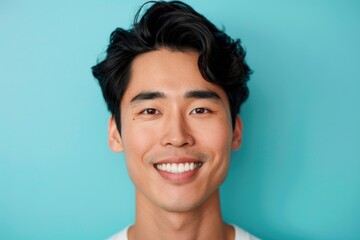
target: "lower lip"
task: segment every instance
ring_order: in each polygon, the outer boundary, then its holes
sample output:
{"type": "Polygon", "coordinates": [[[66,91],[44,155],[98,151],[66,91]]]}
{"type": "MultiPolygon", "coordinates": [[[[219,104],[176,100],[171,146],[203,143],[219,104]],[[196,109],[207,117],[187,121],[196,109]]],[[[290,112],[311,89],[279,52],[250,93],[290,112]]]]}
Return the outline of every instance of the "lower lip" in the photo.
{"type": "Polygon", "coordinates": [[[184,183],[190,180],[195,176],[202,166],[201,167],[193,169],[193,170],[182,172],[184,173],[177,174],[168,172],[155,168],[163,178],[174,183],[184,183]]]}

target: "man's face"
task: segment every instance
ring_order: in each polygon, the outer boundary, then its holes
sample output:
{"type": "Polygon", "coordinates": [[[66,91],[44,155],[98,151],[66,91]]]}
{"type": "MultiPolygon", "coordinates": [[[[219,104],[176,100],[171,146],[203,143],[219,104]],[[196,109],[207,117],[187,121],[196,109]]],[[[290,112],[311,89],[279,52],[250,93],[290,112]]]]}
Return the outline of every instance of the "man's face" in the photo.
{"type": "Polygon", "coordinates": [[[228,99],[224,91],[219,87],[204,80],[198,68],[198,54],[191,52],[181,52],[162,49],[139,55],[133,62],[130,82],[121,102],[121,138],[117,130],[114,119],[110,119],[109,130],[109,141],[111,148],[115,151],[124,151],[129,175],[135,185],[138,194],[149,203],[168,211],[182,212],[194,209],[205,201],[217,190],[227,175],[231,150],[237,149],[241,142],[241,121],[237,119],[234,132],[232,128],[228,99]]]}

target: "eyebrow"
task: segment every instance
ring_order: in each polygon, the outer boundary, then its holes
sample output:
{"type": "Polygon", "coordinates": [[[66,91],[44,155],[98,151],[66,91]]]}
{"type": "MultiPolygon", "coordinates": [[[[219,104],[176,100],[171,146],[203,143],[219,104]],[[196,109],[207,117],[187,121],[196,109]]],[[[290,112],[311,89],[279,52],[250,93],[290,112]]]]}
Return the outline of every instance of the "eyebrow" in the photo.
{"type": "MultiPolygon", "coordinates": [[[[209,90],[194,90],[192,91],[188,91],[186,92],[184,97],[187,99],[191,98],[200,99],[206,99],[219,100],[220,98],[218,94],[213,91],[209,90]]],[[[157,91],[153,91],[149,92],[142,92],[133,97],[130,103],[133,103],[144,100],[151,100],[161,98],[166,98],[166,96],[163,92],[157,91]]]]}
{"type": "Polygon", "coordinates": [[[143,100],[150,100],[160,98],[165,98],[165,94],[162,92],[156,91],[154,92],[142,92],[138,94],[134,97],[132,99],[130,102],[132,103],[143,100]]]}
{"type": "Polygon", "coordinates": [[[186,98],[206,99],[220,100],[220,98],[218,94],[213,91],[209,90],[193,90],[195,91],[190,91],[186,92],[185,97],[186,98]]]}

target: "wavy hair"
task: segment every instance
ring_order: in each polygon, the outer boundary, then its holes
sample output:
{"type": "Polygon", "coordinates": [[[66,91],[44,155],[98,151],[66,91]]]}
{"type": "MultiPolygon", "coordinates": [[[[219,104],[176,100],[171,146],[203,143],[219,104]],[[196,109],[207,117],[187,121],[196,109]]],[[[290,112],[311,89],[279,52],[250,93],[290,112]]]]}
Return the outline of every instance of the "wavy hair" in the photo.
{"type": "Polygon", "coordinates": [[[245,61],[245,52],[241,45],[239,39],[234,40],[191,7],[183,2],[177,1],[166,2],[162,1],[157,2],[151,1],[143,4],[136,14],[133,24],[129,30],[118,28],[111,33],[110,40],[106,53],[106,58],[92,68],[92,73],[99,82],[108,109],[115,118],[117,126],[120,133],[120,103],[129,83],[132,61],[140,54],[164,48],[179,51],[194,51],[199,54],[198,63],[199,70],[206,81],[222,87],[229,100],[233,128],[235,124],[236,115],[239,113],[241,104],[248,98],[249,92],[247,84],[251,70],[245,61]],[[141,11],[148,3],[152,4],[140,18],[141,11]]]}

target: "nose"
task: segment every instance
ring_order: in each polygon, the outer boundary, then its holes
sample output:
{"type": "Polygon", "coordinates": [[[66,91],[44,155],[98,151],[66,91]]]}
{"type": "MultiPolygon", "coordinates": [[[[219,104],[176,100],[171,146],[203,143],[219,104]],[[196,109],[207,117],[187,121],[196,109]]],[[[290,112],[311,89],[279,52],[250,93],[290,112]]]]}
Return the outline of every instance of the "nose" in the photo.
{"type": "Polygon", "coordinates": [[[178,116],[173,116],[166,119],[166,122],[164,122],[163,135],[162,134],[161,144],[164,146],[183,147],[188,146],[192,146],[195,142],[195,140],[191,133],[191,130],[186,121],[180,114],[175,114],[178,116]]]}

